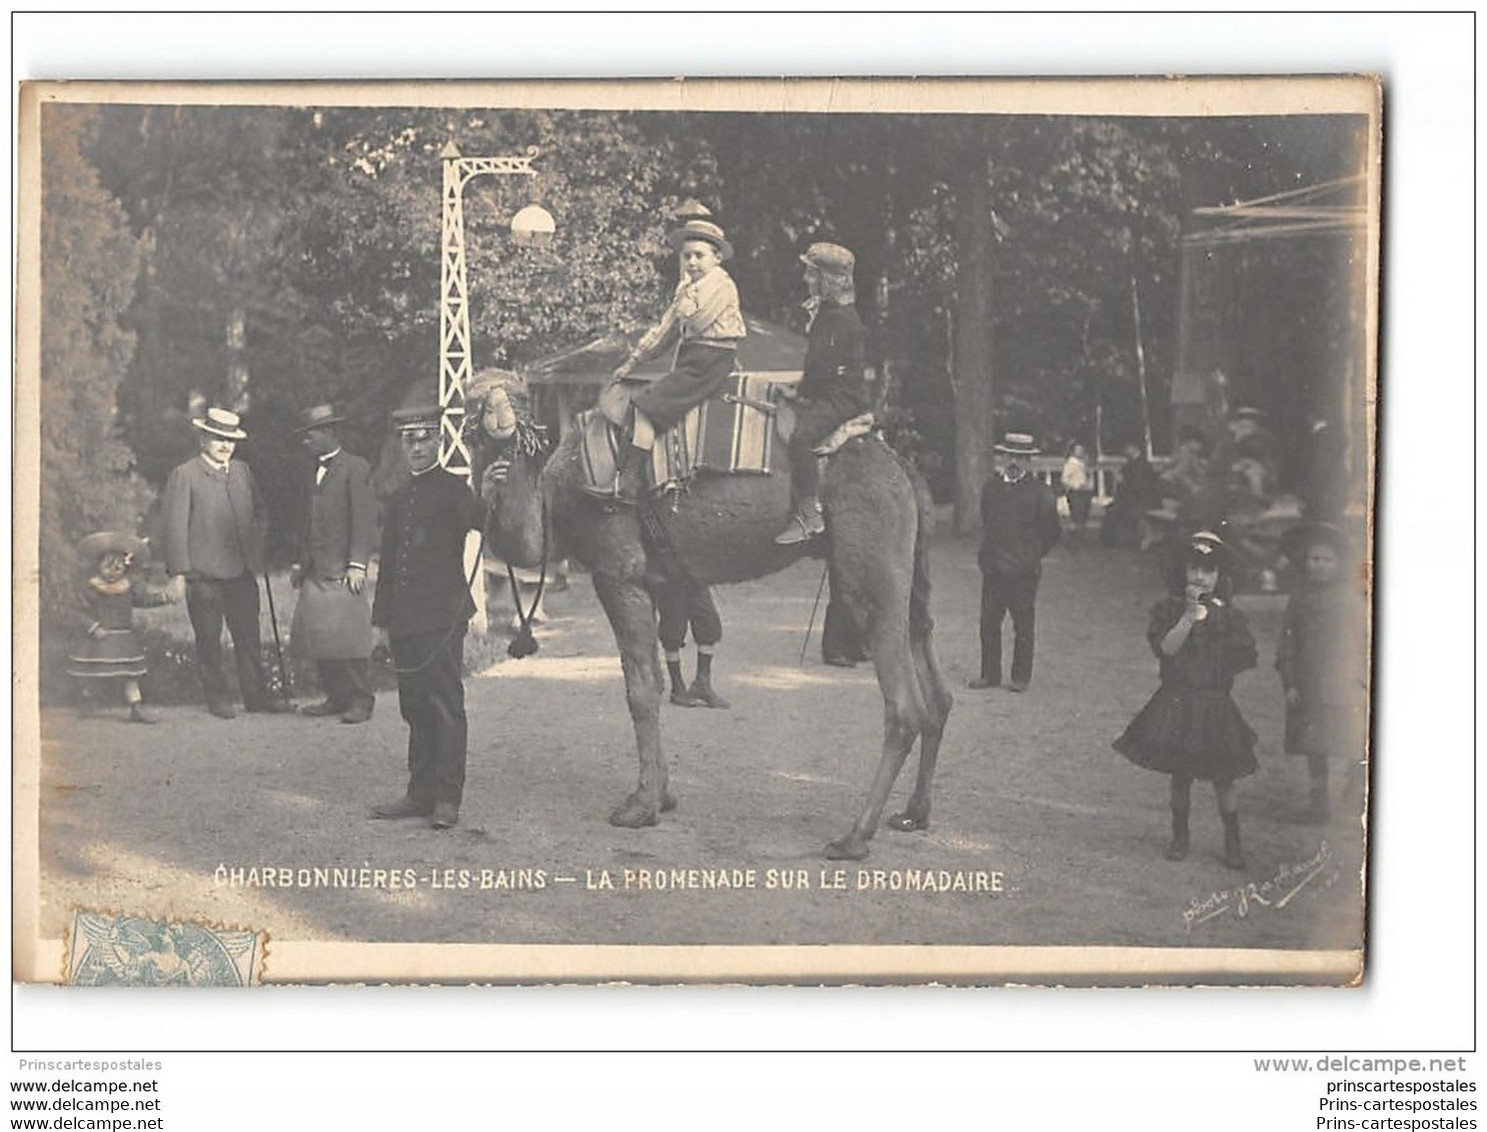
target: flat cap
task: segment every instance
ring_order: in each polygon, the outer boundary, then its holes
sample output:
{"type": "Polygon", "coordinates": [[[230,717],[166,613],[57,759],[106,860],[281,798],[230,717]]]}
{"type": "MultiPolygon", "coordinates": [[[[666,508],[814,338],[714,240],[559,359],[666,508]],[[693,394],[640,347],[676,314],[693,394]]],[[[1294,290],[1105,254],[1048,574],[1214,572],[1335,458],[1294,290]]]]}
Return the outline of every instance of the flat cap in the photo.
{"type": "Polygon", "coordinates": [[[440,427],[441,409],[437,404],[429,403],[405,407],[393,411],[391,418],[394,429],[399,432],[436,430],[440,427]]]}
{"type": "Polygon", "coordinates": [[[855,264],[855,255],[848,249],[836,243],[821,242],[810,245],[805,254],[800,257],[801,262],[827,272],[842,274],[851,273],[855,264]]]}

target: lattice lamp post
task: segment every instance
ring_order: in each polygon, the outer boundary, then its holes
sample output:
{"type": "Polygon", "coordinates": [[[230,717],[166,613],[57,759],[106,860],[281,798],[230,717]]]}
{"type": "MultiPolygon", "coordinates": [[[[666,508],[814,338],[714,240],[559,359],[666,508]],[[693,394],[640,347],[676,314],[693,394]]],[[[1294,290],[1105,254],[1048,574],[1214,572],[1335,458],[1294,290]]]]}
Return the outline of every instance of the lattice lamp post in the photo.
{"type": "MultiPolygon", "coordinates": [[[[462,197],[465,184],[482,174],[536,176],[531,164],[539,150],[530,146],[524,156],[464,157],[452,141],[440,151],[443,168],[441,223],[441,274],[439,396],[441,419],[439,461],[448,471],[470,478],[470,453],[461,432],[465,416],[464,391],[472,375],[466,258],[462,197]]],[[[551,241],[555,228],[553,218],[539,204],[530,204],[514,216],[509,227],[514,242],[521,247],[543,247],[551,241]]]]}

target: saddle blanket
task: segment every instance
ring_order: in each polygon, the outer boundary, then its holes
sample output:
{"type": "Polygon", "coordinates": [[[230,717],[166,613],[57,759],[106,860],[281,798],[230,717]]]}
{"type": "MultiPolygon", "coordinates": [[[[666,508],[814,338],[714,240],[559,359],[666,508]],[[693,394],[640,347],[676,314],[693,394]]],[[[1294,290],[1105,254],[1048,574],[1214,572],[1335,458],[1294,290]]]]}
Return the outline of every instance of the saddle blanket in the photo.
{"type": "MultiPolygon", "coordinates": [[[[736,373],[721,393],[693,407],[677,425],[658,436],[647,461],[649,486],[655,492],[678,487],[702,470],[723,474],[772,474],[775,469],[777,440],[775,398],[776,384],[763,378],[736,373]]],[[[582,435],[582,463],[588,491],[604,498],[618,494],[618,474],[623,436],[597,408],[584,411],[576,419],[582,435]]]]}

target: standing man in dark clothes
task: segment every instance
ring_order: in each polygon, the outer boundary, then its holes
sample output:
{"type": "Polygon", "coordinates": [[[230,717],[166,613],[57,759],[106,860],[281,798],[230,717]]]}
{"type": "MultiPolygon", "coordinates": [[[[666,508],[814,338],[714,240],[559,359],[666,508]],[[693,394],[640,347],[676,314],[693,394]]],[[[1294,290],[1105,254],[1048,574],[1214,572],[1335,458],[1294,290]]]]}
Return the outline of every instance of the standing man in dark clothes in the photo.
{"type": "Polygon", "coordinates": [[[401,714],[409,726],[408,785],[404,795],[374,808],[372,817],[387,819],[428,816],[434,829],[450,828],[458,822],[466,769],[467,730],[462,673],[464,636],[475,608],[463,567],[466,532],[481,529],[486,512],[464,479],[443,469],[438,462],[439,406],[428,405],[398,410],[392,415],[412,477],[390,500],[382,538],[379,573],[372,611],[372,624],[386,631],[397,673],[401,714]]]}
{"type": "Polygon", "coordinates": [[[267,526],[267,514],[248,465],[232,459],[237,443],[248,438],[236,413],[214,407],[190,423],[199,431],[200,454],[175,468],[167,482],[162,502],[166,566],[170,575],[184,577],[187,610],[194,631],[197,663],[209,712],[226,720],[236,716],[222,660],[222,632],[224,620],[232,640],[239,685],[247,712],[288,712],[292,706],[269,695],[262,661],[257,573],[261,570],[263,541],[267,526]]]}
{"type": "Polygon", "coordinates": [[[783,546],[804,542],[826,530],[819,498],[820,473],[815,448],[843,423],[869,410],[865,379],[866,333],[855,307],[854,269],[855,257],[849,249],[833,243],[815,243],[801,257],[809,297],[805,305],[811,314],[802,378],[796,393],[798,419],[788,446],[797,511],[775,542],[783,546]]]}
{"type": "Polygon", "coordinates": [[[301,411],[296,432],[315,461],[315,473],[308,483],[306,513],[290,582],[300,590],[290,639],[295,654],[315,660],[325,700],[300,709],[305,716],[337,716],[350,725],[370,720],[375,702],[370,677],[372,630],[366,583],[367,567],[377,539],[376,503],[368,461],[343,449],[337,428],[345,419],[328,403],[301,411]]]}
{"type": "Polygon", "coordinates": [[[1029,472],[1024,460],[1039,453],[1030,434],[1009,433],[995,447],[1001,468],[983,487],[981,498],[983,538],[978,561],[983,577],[980,623],[981,651],[981,675],[968,683],[975,690],[1001,685],[1002,624],[1006,613],[1012,614],[1014,645],[1009,690],[1022,693],[1029,686],[1033,671],[1036,595],[1041,573],[1041,560],[1059,539],[1060,525],[1053,491],[1029,472]]]}

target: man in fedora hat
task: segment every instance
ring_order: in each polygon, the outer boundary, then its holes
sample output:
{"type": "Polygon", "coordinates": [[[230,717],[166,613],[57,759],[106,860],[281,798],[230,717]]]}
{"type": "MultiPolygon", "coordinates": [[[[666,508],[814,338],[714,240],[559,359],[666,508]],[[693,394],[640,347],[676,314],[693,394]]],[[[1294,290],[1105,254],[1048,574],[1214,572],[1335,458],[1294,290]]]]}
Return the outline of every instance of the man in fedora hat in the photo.
{"type": "Polygon", "coordinates": [[[800,258],[809,297],[805,305],[811,316],[801,382],[795,392],[797,419],[788,447],[796,507],[795,514],[774,542],[783,545],[801,543],[824,532],[825,528],[819,496],[820,470],[815,448],[844,422],[865,412],[870,408],[865,384],[866,332],[855,307],[854,273],[855,254],[836,243],[813,243],[800,258]]]}
{"type": "Polygon", "coordinates": [[[191,422],[199,434],[200,454],[175,468],[167,481],[162,506],[167,572],[185,579],[186,603],[195,636],[197,662],[209,711],[220,718],[231,719],[236,715],[223,665],[221,637],[224,620],[232,639],[239,684],[245,707],[249,712],[285,712],[292,706],[269,695],[261,654],[258,582],[267,516],[249,466],[232,458],[238,442],[247,438],[237,413],[213,407],[191,422]]]}
{"type": "Polygon", "coordinates": [[[307,501],[291,583],[300,590],[291,630],[291,645],[296,655],[315,660],[325,700],[300,708],[303,714],[320,717],[339,716],[344,723],[357,724],[370,720],[375,701],[370,681],[372,630],[366,583],[367,566],[376,542],[376,503],[368,461],[343,449],[337,428],[345,419],[328,403],[304,409],[298,416],[296,435],[315,461],[315,470],[307,485],[307,501]]]}
{"type": "Polygon", "coordinates": [[[1033,668],[1036,595],[1041,573],[1041,560],[1059,539],[1060,524],[1053,492],[1029,470],[1026,461],[1040,452],[1030,434],[1008,432],[994,448],[1000,469],[984,485],[981,497],[983,536],[978,562],[983,576],[980,617],[981,668],[979,676],[968,683],[975,690],[1001,685],[1002,622],[1010,611],[1015,634],[1009,689],[1022,693],[1030,684],[1033,668]]]}
{"type": "Polygon", "coordinates": [[[682,419],[688,410],[722,388],[733,371],[737,344],[746,334],[737,287],[722,266],[734,253],[722,227],[695,213],[668,234],[668,244],[679,253],[680,277],[673,298],[657,324],[644,334],[612,376],[625,381],[639,362],[652,356],[672,341],[678,341],[672,371],[631,398],[637,413],[632,449],[624,454],[620,488],[627,499],[634,495],[633,469],[639,464],[633,450],[648,447],[654,433],[663,432],[682,419]]]}
{"type": "Polygon", "coordinates": [[[407,788],[402,796],[373,808],[374,819],[429,817],[435,829],[457,825],[465,780],[467,729],[462,672],[464,636],[475,608],[464,572],[464,550],[467,531],[481,529],[487,512],[464,479],[439,466],[440,406],[429,403],[397,410],[391,415],[412,477],[388,502],[381,544],[379,572],[372,609],[372,623],[387,633],[397,676],[401,714],[409,727],[407,788]]]}

